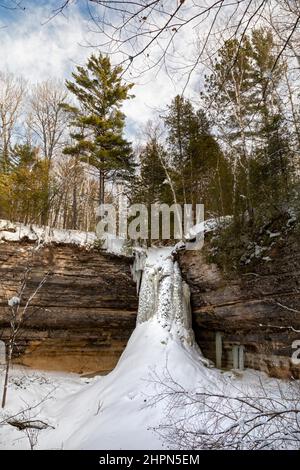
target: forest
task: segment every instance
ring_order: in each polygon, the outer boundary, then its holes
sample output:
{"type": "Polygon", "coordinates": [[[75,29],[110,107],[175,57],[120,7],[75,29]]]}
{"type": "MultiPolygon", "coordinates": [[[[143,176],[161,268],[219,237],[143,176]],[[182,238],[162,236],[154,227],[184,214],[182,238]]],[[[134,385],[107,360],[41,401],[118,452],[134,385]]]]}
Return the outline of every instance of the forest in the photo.
{"type": "Polygon", "coordinates": [[[201,450],[299,450],[300,434],[300,315],[300,28],[300,6],[297,0],[136,0],[46,0],[39,6],[32,0],[0,1],[3,64],[0,68],[0,295],[0,449],[102,450],[159,449],[163,456],[172,450],[196,451],[201,450]],[[173,234],[165,238],[163,211],[157,216],[161,226],[152,232],[151,208],[190,206],[195,216],[199,204],[204,205],[204,220],[194,220],[191,228],[175,236],[175,209],[169,220],[173,234]],[[148,209],[146,231],[139,230],[135,239],[120,230],[122,210],[128,215],[128,207],[141,204],[148,209]],[[8,27],[21,28],[19,17],[37,29],[23,59],[22,44],[30,30],[11,40],[11,60],[5,56],[8,27]],[[119,240],[113,230],[102,239],[97,231],[107,204],[118,214],[119,240]],[[61,74],[54,72],[62,54],[61,74]],[[34,59],[37,63],[32,75],[27,72],[34,59]],[[47,29],[49,44],[42,47],[47,29]],[[74,50],[69,48],[70,28],[74,50]],[[21,65],[16,64],[14,50],[21,65]]]}
{"type": "Polygon", "coordinates": [[[247,233],[250,240],[261,226],[280,219],[284,223],[298,213],[300,131],[299,126],[299,91],[294,75],[298,73],[297,58],[281,56],[273,70],[278,51],[276,37],[270,28],[260,27],[248,33],[239,42],[236,38],[225,40],[203,77],[203,87],[197,99],[192,100],[181,94],[174,97],[165,109],[154,117],[142,131],[142,141],[130,142],[126,139],[125,125],[126,117],[122,111],[124,101],[134,98],[134,84],[124,80],[122,66],[114,66],[108,56],[95,52],[90,56],[85,65],[76,67],[68,81],[50,80],[33,85],[3,70],[0,76],[0,218],[27,224],[40,224],[58,228],[94,231],[96,222],[96,209],[103,201],[118,204],[117,192],[121,189],[131,203],[140,202],[149,205],[156,203],[204,204],[207,218],[231,215],[233,219],[232,230],[236,239],[247,233]]]}
{"type": "Polygon", "coordinates": [[[54,227],[87,230],[94,230],[96,208],[101,202],[114,200],[114,187],[122,183],[130,200],[151,204],[158,202],[177,203],[204,203],[207,217],[233,215],[239,233],[245,225],[252,229],[263,222],[286,215],[297,209],[297,195],[299,187],[299,111],[288,60],[280,60],[270,82],[268,77],[277,52],[271,30],[261,28],[244,37],[241,46],[236,39],[225,42],[205,79],[204,89],[196,104],[183,96],[176,95],[163,114],[144,130],[145,142],[138,146],[124,138],[125,117],[121,110],[123,101],[134,97],[130,94],[133,85],[122,83],[122,69],[111,65],[109,58],[102,55],[92,55],[86,65],[73,72],[73,79],[64,83],[49,81],[29,87],[20,78],[1,72],[1,148],[1,171],[0,176],[1,218],[31,224],[42,224],[54,227]],[[237,59],[228,75],[228,66],[236,55],[237,59]]]}

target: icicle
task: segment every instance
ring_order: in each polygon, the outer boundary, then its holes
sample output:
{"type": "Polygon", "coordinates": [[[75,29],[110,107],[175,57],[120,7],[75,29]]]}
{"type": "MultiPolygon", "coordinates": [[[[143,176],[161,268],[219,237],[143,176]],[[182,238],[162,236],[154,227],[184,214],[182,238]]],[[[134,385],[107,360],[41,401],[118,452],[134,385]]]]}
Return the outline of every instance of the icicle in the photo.
{"type": "Polygon", "coordinates": [[[145,251],[143,250],[135,250],[134,253],[135,257],[134,259],[133,266],[131,266],[131,272],[133,279],[136,284],[137,294],[139,294],[140,287],[141,285],[142,275],[144,268],[147,256],[145,251]]]}
{"type": "Polygon", "coordinates": [[[142,275],[139,292],[139,305],[137,319],[137,324],[140,324],[151,319],[156,319],[174,338],[176,337],[186,346],[195,348],[200,355],[202,362],[206,365],[211,366],[210,361],[204,358],[195,340],[194,333],[192,327],[192,320],[190,298],[190,290],[188,285],[182,278],[180,268],[177,261],[174,261],[171,249],[164,249],[162,248],[147,252],[148,256],[147,258],[145,252],[139,252],[133,270],[136,280],[138,275],[142,275]]]}

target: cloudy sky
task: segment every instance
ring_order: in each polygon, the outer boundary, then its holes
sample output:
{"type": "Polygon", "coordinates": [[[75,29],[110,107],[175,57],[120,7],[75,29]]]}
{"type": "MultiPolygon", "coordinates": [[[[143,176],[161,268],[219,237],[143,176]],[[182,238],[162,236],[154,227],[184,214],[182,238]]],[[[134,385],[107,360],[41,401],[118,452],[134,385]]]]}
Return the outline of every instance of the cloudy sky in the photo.
{"type": "MultiPolygon", "coordinates": [[[[62,79],[69,77],[72,70],[79,64],[84,64],[87,57],[93,50],[87,46],[87,39],[94,44],[98,41],[91,37],[89,18],[84,2],[77,2],[63,15],[58,15],[50,20],[54,7],[62,3],[62,0],[23,0],[27,10],[9,10],[0,6],[0,44],[1,70],[9,71],[21,76],[33,83],[52,77],[62,79]]],[[[127,116],[127,132],[130,137],[137,137],[146,122],[165,107],[176,93],[182,90],[182,82],[169,77],[163,71],[158,74],[152,73],[134,79],[135,84],[134,93],[136,97],[125,105],[125,112],[127,116]]],[[[197,87],[194,81],[187,91],[187,95],[194,95],[197,87]]],[[[12,5],[14,0],[0,0],[0,4],[12,5]]]]}

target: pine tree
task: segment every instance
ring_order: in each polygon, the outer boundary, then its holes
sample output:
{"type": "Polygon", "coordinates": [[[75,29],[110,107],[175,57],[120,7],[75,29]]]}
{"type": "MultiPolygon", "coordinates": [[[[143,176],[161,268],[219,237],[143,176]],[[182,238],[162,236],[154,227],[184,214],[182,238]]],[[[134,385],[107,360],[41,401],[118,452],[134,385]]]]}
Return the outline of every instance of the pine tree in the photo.
{"type": "Polygon", "coordinates": [[[134,194],[135,201],[149,205],[161,202],[167,202],[166,199],[170,199],[170,192],[168,184],[166,182],[166,178],[165,171],[162,164],[162,159],[165,159],[165,151],[162,145],[160,145],[155,137],[151,137],[144,148],[139,155],[140,167],[140,173],[136,180],[134,194]]]}
{"type": "Polygon", "coordinates": [[[209,123],[203,111],[201,110],[196,111],[190,101],[181,96],[176,96],[168,108],[168,113],[164,119],[168,134],[168,152],[170,165],[172,169],[173,178],[175,182],[178,201],[191,204],[204,203],[207,211],[220,212],[222,213],[229,209],[222,190],[219,183],[223,178],[222,172],[224,173],[226,165],[223,155],[217,142],[211,133],[209,123]],[[216,197],[219,203],[217,210],[216,203],[216,197]]]}
{"type": "Polygon", "coordinates": [[[273,69],[278,53],[275,46],[272,34],[269,30],[260,28],[254,30],[239,43],[237,39],[226,41],[215,62],[213,72],[206,80],[206,100],[214,114],[214,120],[232,162],[232,168],[234,176],[233,191],[233,201],[235,221],[239,224],[255,222],[255,215],[260,208],[262,202],[269,200],[270,206],[275,203],[267,196],[274,195],[273,184],[279,184],[281,189],[277,188],[277,193],[281,193],[282,185],[287,186],[289,149],[288,135],[285,130],[284,117],[281,110],[280,95],[280,86],[285,66],[283,62],[279,61],[275,69],[273,69]],[[279,159],[281,167],[281,178],[275,177],[279,159]],[[272,172],[274,177],[269,178],[272,172]]]}
{"type": "Polygon", "coordinates": [[[126,179],[132,175],[133,167],[131,146],[123,136],[125,121],[124,114],[120,111],[123,101],[132,97],[129,93],[133,85],[122,83],[122,68],[112,66],[108,57],[101,55],[93,55],[89,58],[86,67],[77,67],[77,71],[72,74],[74,81],[66,81],[67,87],[75,96],[79,102],[78,106],[63,105],[64,109],[71,115],[71,123],[75,130],[71,134],[75,144],[65,148],[64,153],[78,157],[97,170],[99,181],[99,204],[104,202],[105,183],[111,176],[118,176],[126,179]]]}

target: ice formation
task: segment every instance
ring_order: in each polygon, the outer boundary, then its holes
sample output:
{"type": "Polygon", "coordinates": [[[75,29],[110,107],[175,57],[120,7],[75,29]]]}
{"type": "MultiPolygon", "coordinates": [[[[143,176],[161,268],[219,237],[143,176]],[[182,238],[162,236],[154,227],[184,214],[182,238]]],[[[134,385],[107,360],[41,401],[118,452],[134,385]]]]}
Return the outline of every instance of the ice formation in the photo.
{"type": "Polygon", "coordinates": [[[209,361],[203,357],[195,341],[194,334],[192,327],[192,322],[190,298],[190,290],[188,285],[182,278],[180,268],[177,261],[174,260],[174,247],[167,248],[152,248],[148,249],[146,258],[144,262],[139,299],[139,305],[137,317],[137,325],[141,324],[152,319],[154,319],[165,329],[170,333],[172,337],[177,337],[185,345],[194,348],[201,356],[201,361],[209,366],[209,361]]]}
{"type": "Polygon", "coordinates": [[[94,382],[79,394],[68,397],[50,419],[56,428],[45,433],[40,441],[40,448],[88,449],[121,448],[125,449],[160,448],[163,444],[158,436],[151,429],[160,423],[164,414],[164,402],[154,407],[147,405],[148,397],[156,394],[156,385],[152,383],[152,376],[157,372],[160,376],[168,370],[177,381],[193,388],[198,380],[208,382],[212,370],[207,368],[208,362],[202,355],[195,341],[191,324],[190,293],[187,284],[182,280],[179,267],[172,253],[174,248],[167,248],[152,248],[145,251],[139,249],[133,270],[141,281],[137,319],[137,324],[115,369],[105,377],[97,377],[94,382]],[[101,412],[97,411],[101,403],[101,412]]]}

